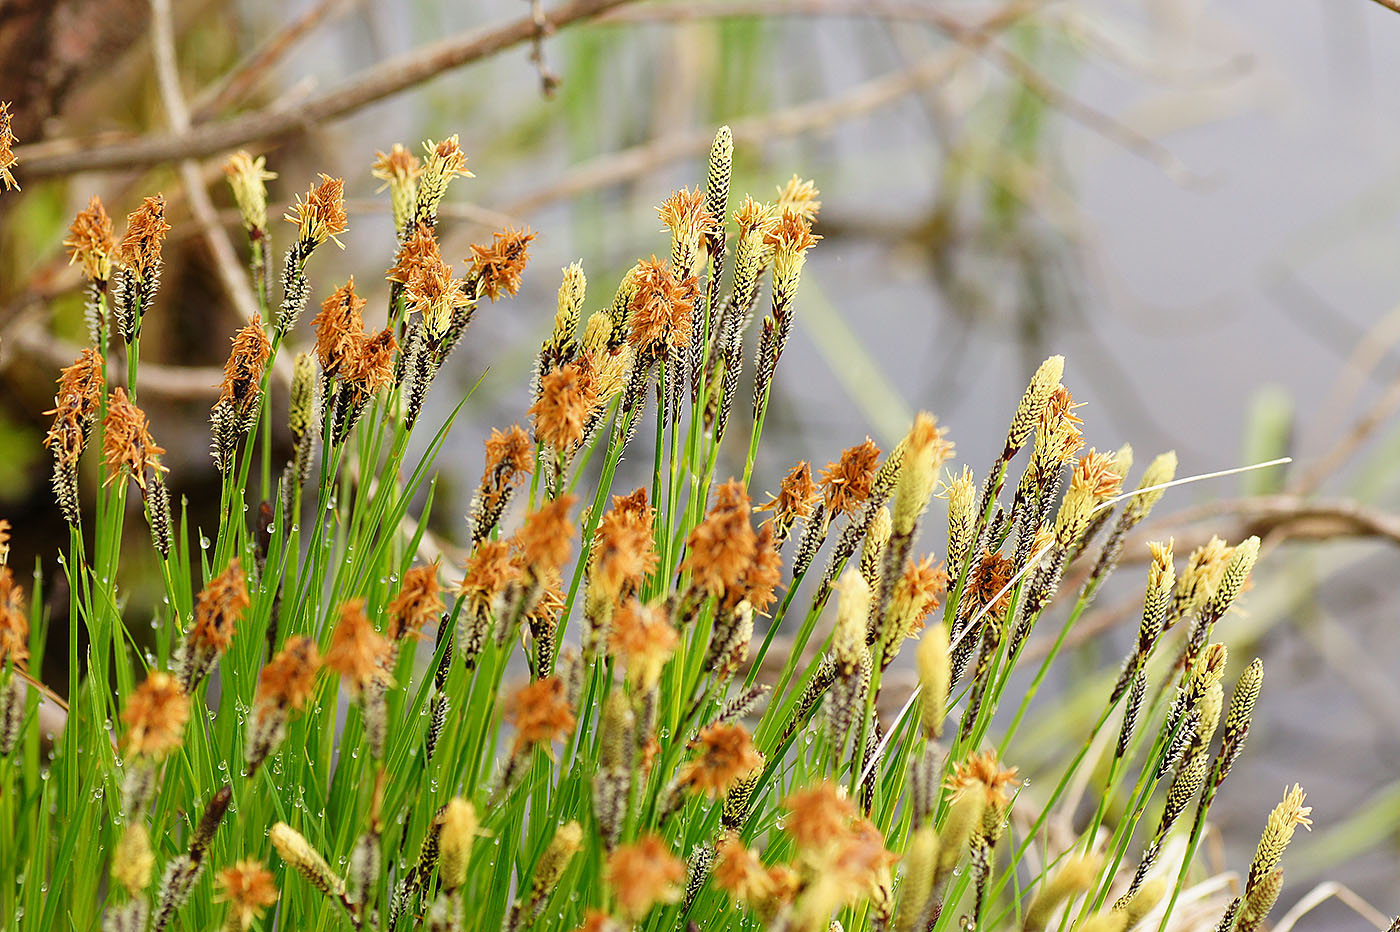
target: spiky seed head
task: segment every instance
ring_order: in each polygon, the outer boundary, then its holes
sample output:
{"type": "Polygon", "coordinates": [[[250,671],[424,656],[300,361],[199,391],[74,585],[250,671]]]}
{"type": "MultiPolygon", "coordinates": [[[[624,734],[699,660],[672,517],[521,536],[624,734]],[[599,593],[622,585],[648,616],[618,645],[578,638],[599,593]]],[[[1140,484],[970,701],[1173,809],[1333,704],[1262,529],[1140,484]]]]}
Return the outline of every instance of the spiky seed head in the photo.
{"type": "Polygon", "coordinates": [[[1166,493],[1167,489],[1154,487],[1173,481],[1178,467],[1178,459],[1175,451],[1167,451],[1154,458],[1145,469],[1137,488],[1143,491],[1129,499],[1125,507],[1133,522],[1137,523],[1144,519],[1155,505],[1166,493]]]}
{"type": "Polygon", "coordinates": [[[1232,695],[1225,723],[1226,732],[1237,731],[1245,726],[1252,716],[1253,709],[1262,688],[1263,670],[1262,659],[1256,657],[1239,677],[1232,695]]]}
{"type": "Polygon", "coordinates": [[[556,886],[575,855],[580,851],[583,833],[580,823],[574,819],[558,827],[536,866],[532,883],[532,900],[540,900],[556,886]]]}
{"type": "Polygon", "coordinates": [[[939,850],[939,839],[935,828],[930,824],[924,824],[912,832],[905,848],[895,923],[896,932],[913,932],[932,892],[937,869],[939,850]]]}
{"type": "Polygon", "coordinates": [[[1041,413],[1053,392],[1059,385],[1063,375],[1065,359],[1061,354],[1046,358],[1031,379],[1019,403],[1008,432],[1005,449],[1008,456],[1021,448],[1039,421],[1041,413]]]}
{"type": "Polygon", "coordinates": [[[966,562],[972,547],[976,516],[976,491],[972,471],[965,466],[960,473],[947,484],[946,493],[948,499],[949,521],[947,561],[950,572],[957,573],[966,562]]]}
{"type": "Polygon", "coordinates": [[[869,616],[871,597],[870,588],[857,570],[847,568],[836,585],[838,601],[837,617],[832,638],[832,654],[838,669],[848,676],[857,668],[866,652],[867,620],[869,616]]]}
{"type": "Polygon", "coordinates": [[[150,883],[155,860],[148,830],[143,819],[126,824],[114,853],[111,871],[112,878],[133,897],[139,895],[150,883]]]}
{"type": "Polygon", "coordinates": [[[344,882],[331,868],[325,860],[313,847],[303,835],[284,822],[278,822],[272,828],[269,836],[275,849],[281,858],[320,891],[330,896],[340,896],[344,890],[344,882]]]}
{"type": "Polygon", "coordinates": [[[946,713],[946,707],[950,678],[949,639],[946,627],[941,623],[934,623],[925,628],[921,636],[916,654],[919,679],[921,690],[921,726],[926,737],[935,738],[941,736],[946,713]]]}
{"type": "Polygon", "coordinates": [[[443,886],[450,892],[459,889],[464,885],[473,842],[478,834],[479,822],[476,812],[471,803],[460,797],[454,797],[444,808],[439,818],[441,829],[439,844],[439,872],[443,886]]]}
{"type": "Polygon", "coordinates": [[[1284,852],[1299,825],[1310,828],[1312,808],[1304,805],[1306,795],[1301,786],[1296,784],[1286,791],[1283,800],[1275,807],[1268,818],[1251,865],[1246,886],[1247,893],[1270,876],[1278,867],[1284,852]]]}
{"type": "Polygon", "coordinates": [[[907,536],[913,533],[914,527],[926,508],[942,465],[952,454],[953,444],[945,440],[946,428],[939,428],[936,419],[926,412],[919,412],[904,444],[903,464],[896,483],[894,497],[893,525],[896,533],[907,536]]]}
{"type": "Polygon", "coordinates": [[[1103,857],[1096,854],[1085,855],[1072,855],[1065,859],[1059,868],[1039,889],[1028,908],[1022,926],[1023,932],[1039,932],[1047,928],[1057,909],[1070,898],[1088,889],[1096,881],[1103,857]]]}
{"type": "Polygon", "coordinates": [[[1122,904],[1121,910],[1126,916],[1125,932],[1134,928],[1155,908],[1167,891],[1170,881],[1164,876],[1158,876],[1146,882],[1122,904]]]}
{"type": "Polygon", "coordinates": [[[1223,616],[1244,588],[1258,556],[1260,541],[1257,536],[1251,536],[1236,546],[1220,580],[1204,611],[1216,619],[1223,616]]]}

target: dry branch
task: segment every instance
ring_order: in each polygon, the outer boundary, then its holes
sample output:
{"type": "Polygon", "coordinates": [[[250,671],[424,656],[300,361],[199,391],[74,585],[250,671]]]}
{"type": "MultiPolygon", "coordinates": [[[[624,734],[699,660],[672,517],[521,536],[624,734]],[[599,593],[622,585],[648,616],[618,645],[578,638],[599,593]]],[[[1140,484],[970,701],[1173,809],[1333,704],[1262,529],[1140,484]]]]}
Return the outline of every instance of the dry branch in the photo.
{"type": "MultiPolygon", "coordinates": [[[[220,122],[199,125],[186,132],[175,132],[95,146],[90,139],[67,138],[24,146],[15,150],[29,179],[86,171],[141,167],[168,161],[214,155],[257,141],[297,131],[341,116],[425,82],[438,75],[534,39],[540,26],[528,15],[503,25],[487,27],[437,42],[389,60],[294,108],[272,106],[220,122]]],[[[599,14],[630,0],[572,0],[544,14],[548,27],[556,29],[599,14]]]]}

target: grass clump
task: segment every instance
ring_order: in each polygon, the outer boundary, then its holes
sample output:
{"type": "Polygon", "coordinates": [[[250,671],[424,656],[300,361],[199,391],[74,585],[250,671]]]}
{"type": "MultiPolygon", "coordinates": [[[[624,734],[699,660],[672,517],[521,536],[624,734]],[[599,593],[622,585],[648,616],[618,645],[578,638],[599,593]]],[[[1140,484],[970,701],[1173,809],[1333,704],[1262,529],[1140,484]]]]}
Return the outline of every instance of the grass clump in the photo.
{"type": "MultiPolygon", "coordinates": [[[[800,461],[757,509],[748,488],[819,207],[815,186],[793,179],[771,203],[729,197],[730,135],[718,133],[703,188],[678,191],[658,208],[671,237],[667,256],[641,259],[603,300],[591,297],[582,264],[565,268],[553,325],[538,354],[527,418],[485,440],[485,470],[460,533],[462,566],[429,558],[435,459],[465,398],[440,425],[424,425],[426,395],[482,303],[516,294],[534,233],[507,229],[473,248],[462,275],[441,256],[436,209],[467,164],[455,138],[381,156],[373,172],[387,184],[399,233],[385,314],[369,327],[354,282],[312,286],[315,253],[348,232],[340,180],[322,175],[286,216],[295,229],[275,288],[263,160],[239,154],[227,167],[250,243],[249,275],[262,308],[236,335],[210,421],[222,489],[217,532],[192,534],[170,500],[161,449],[140,406],[140,324],[158,304],[165,202],[146,198],[119,244],[97,199],[75,220],[68,245],[87,276],[92,345],[61,376],[50,437],[56,495],[71,529],[61,560],[69,591],[69,648],[66,704],[31,679],[47,642],[38,578],[28,610],[11,568],[0,570],[0,825],[0,909],[26,929],[681,929],[1164,929],[1192,874],[1209,807],[1245,742],[1263,668],[1249,663],[1226,702],[1227,651],[1215,631],[1248,581],[1259,541],[1211,542],[1178,567],[1170,541],[1152,545],[1140,631],[1090,733],[1064,736],[1073,753],[1033,794],[1014,765],[1015,736],[1068,632],[1114,569],[1126,539],[1175,477],[1175,456],[1158,456],[1127,493],[1133,453],[1086,450],[1060,356],[1035,372],[988,472],[946,471],[954,449],[932,414],[920,414],[895,450],[859,442],[817,473],[800,461]],[[135,488],[165,588],[151,636],[125,611],[123,519],[135,488]],[[1032,631],[1050,610],[1063,610],[1059,638],[1020,698],[1007,690],[1032,631]],[[273,464],[270,395],[286,390],[293,455],[273,464]],[[631,491],[613,486],[624,451],[651,456],[651,483],[631,491]],[[278,376],[313,294],[323,295],[311,344],[278,376]],[[925,517],[935,494],[949,502],[946,540],[925,517]],[[895,664],[917,668],[917,689],[895,693],[895,664]],[[1068,811],[1072,784],[1094,787],[1088,811],[1068,811]],[[67,712],[61,731],[40,728],[43,704],[67,712]],[[721,446],[744,463],[741,479],[720,474],[721,446]],[[1056,599],[1071,567],[1082,581],[1071,599],[1056,599]]],[[[1273,814],[1239,898],[1175,927],[1257,929],[1279,893],[1281,851],[1309,811],[1296,787],[1273,814]]]]}

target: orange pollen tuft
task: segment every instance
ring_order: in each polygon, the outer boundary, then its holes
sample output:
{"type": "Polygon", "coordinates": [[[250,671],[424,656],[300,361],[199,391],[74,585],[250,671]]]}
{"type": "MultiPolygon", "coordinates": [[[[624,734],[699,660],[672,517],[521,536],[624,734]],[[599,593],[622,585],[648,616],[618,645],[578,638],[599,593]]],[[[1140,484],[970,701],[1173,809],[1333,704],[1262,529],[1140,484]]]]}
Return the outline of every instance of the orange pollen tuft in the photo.
{"type": "Polygon", "coordinates": [[[255,703],[260,719],[274,711],[286,711],[303,707],[315,688],[316,676],[321,665],[321,658],[315,642],[308,637],[294,636],[287,640],[282,649],[265,665],[260,674],[255,703]]]}
{"type": "Polygon", "coordinates": [[[529,243],[539,235],[527,229],[517,230],[509,229],[493,233],[493,243],[489,246],[474,244],[470,246],[472,255],[470,277],[476,284],[475,293],[485,295],[493,302],[503,295],[514,295],[518,292],[521,282],[522,273],[529,259],[528,250],[529,243]]]}
{"type": "Polygon", "coordinates": [[[388,636],[393,640],[400,640],[411,633],[417,633],[445,610],[437,573],[437,563],[414,567],[405,572],[402,585],[398,595],[389,606],[388,636]]]}
{"type": "Polygon", "coordinates": [[[128,754],[161,757],[178,747],[181,743],[183,730],[190,717],[190,706],[188,698],[174,677],[161,671],[152,671],[144,682],[132,693],[122,714],[122,720],[128,727],[126,738],[126,750],[128,754]]]}
{"type": "Polygon", "coordinates": [[[505,719],[517,729],[514,754],[535,744],[545,744],[564,738],[575,725],[575,717],[567,701],[563,682],[557,677],[552,676],[533,681],[514,693],[508,703],[505,719]]]}
{"type": "Polygon", "coordinates": [[[693,326],[692,309],[696,290],[694,277],[679,281],[666,264],[653,255],[650,259],[640,261],[634,271],[635,290],[629,303],[630,331],[628,339],[639,355],[662,350],[667,347],[678,349],[690,344],[693,326]]]}
{"type": "Polygon", "coordinates": [[[157,267],[161,260],[161,248],[165,235],[171,228],[165,219],[165,204],[162,194],[144,198],[143,205],[128,216],[128,226],[119,249],[120,258],[142,279],[157,267]]]}
{"type": "Polygon", "coordinates": [[[540,397],[529,410],[534,422],[536,435],[545,443],[562,453],[569,452],[583,440],[588,417],[597,397],[589,366],[582,360],[575,360],[545,374],[540,381],[540,397]]]}
{"type": "Polygon", "coordinates": [[[167,451],[156,445],[151,436],[145,413],[128,399],[124,388],[119,386],[113,392],[108,402],[107,416],[104,422],[104,462],[108,475],[105,484],[113,483],[126,469],[145,492],[148,472],[163,472],[169,470],[159,462],[159,456],[167,451]]]}
{"type": "Polygon", "coordinates": [[[69,228],[69,237],[62,242],[70,250],[70,263],[77,262],[82,264],[84,275],[90,279],[100,281],[109,278],[111,258],[116,252],[112,221],[100,199],[94,194],[90,199],[88,208],[78,213],[69,228]]]}
{"type": "Polygon", "coordinates": [[[558,570],[568,558],[570,550],[570,539],[574,530],[573,524],[569,517],[569,511],[578,500],[576,495],[566,494],[547,503],[526,517],[524,524],[515,537],[515,546],[520,552],[526,566],[534,570],[550,567],[558,570]]]}
{"type": "Polygon", "coordinates": [[[868,499],[875,473],[875,469],[881,450],[873,441],[868,438],[865,442],[844,451],[839,461],[830,463],[821,472],[821,486],[824,492],[827,513],[833,518],[838,515],[853,513],[868,499]]]}
{"type": "Polygon", "coordinates": [[[699,751],[697,757],[682,768],[679,776],[680,782],[693,788],[713,799],[725,795],[737,781],[751,773],[764,762],[756,750],[749,732],[741,724],[712,724],[700,732],[690,746],[699,751]]]}
{"type": "Polygon", "coordinates": [[[391,652],[391,642],[377,631],[364,611],[364,599],[354,599],[344,603],[340,610],[340,619],[332,636],[330,647],[324,659],[325,665],[336,671],[347,681],[352,693],[357,695],[374,684],[387,684],[392,681],[384,662],[391,652]]]}
{"type": "Polygon", "coordinates": [[[681,568],[691,574],[694,585],[714,595],[720,595],[738,584],[741,577],[753,563],[757,547],[757,537],[751,525],[749,500],[742,483],[732,480],[717,489],[716,503],[704,520],[692,530],[687,539],[687,556],[681,568]]]}

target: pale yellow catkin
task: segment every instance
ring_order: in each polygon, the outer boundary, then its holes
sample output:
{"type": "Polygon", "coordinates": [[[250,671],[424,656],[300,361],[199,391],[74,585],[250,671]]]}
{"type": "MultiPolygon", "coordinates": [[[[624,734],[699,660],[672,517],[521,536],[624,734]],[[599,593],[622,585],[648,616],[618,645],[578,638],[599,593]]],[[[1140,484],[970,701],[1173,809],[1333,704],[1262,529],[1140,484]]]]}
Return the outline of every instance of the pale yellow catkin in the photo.
{"type": "Polygon", "coordinates": [[[1071,855],[1039,890],[1027,910],[1022,928],[1024,932],[1039,932],[1047,928],[1055,913],[1065,902],[1091,886],[1097,877],[1102,861],[1101,855],[1071,855]]]}
{"type": "Polygon", "coordinates": [[[941,735],[945,718],[950,678],[949,639],[947,630],[941,621],[935,621],[922,631],[916,655],[920,689],[921,726],[925,737],[936,738],[941,735]]]}
{"type": "Polygon", "coordinates": [[[442,826],[440,839],[439,870],[443,887],[449,892],[459,889],[465,882],[471,847],[480,825],[473,805],[460,797],[454,797],[446,806],[440,818],[442,826]]]}

